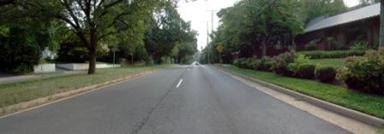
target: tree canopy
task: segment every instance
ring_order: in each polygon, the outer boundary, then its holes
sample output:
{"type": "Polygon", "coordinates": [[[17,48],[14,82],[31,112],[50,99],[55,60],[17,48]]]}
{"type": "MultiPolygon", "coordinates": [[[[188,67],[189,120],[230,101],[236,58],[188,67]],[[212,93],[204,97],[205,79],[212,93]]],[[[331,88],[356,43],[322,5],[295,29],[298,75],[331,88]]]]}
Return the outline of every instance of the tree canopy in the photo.
{"type": "MultiPolygon", "coordinates": [[[[44,37],[45,41],[40,41],[53,44],[57,49],[59,45],[69,43],[64,40],[75,35],[76,39],[69,41],[78,43],[84,49],[89,61],[89,68],[88,73],[91,74],[95,73],[95,69],[96,59],[98,55],[99,49],[108,48],[118,49],[120,56],[127,57],[139,56],[139,59],[147,60],[149,56],[148,53],[154,58],[166,56],[172,56],[172,50],[179,49],[179,52],[185,52],[190,55],[189,51],[180,51],[191,47],[194,53],[195,43],[192,43],[195,39],[196,34],[191,34],[190,25],[181,19],[177,12],[175,4],[178,1],[170,0],[59,0],[6,0],[0,2],[1,19],[0,22],[0,34],[6,39],[14,23],[24,26],[30,26],[39,25],[34,29],[25,29],[27,33],[34,30],[39,31],[46,31],[48,36],[44,37]],[[155,36],[159,36],[155,43],[148,40],[153,40],[155,36]],[[151,31],[159,33],[159,35],[153,35],[151,31]],[[162,50],[156,53],[155,50],[162,50]],[[33,21],[35,20],[44,20],[42,21],[33,21]]],[[[29,45],[32,43],[20,43],[29,45]]]]}

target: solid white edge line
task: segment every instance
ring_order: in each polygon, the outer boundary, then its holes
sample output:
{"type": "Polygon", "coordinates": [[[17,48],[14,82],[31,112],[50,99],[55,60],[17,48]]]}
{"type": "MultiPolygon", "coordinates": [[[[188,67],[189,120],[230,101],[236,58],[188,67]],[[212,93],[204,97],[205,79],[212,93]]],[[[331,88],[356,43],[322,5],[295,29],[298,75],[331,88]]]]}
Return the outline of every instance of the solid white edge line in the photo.
{"type": "Polygon", "coordinates": [[[180,79],[177,85],[176,84],[176,88],[179,88],[183,81],[183,79],[180,79]]]}

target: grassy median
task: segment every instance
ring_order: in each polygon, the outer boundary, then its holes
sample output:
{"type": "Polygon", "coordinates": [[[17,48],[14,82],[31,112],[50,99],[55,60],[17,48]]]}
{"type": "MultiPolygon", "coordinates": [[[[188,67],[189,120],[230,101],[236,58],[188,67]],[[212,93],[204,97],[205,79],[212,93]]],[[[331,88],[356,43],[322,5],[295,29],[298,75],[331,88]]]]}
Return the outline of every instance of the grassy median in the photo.
{"type": "Polygon", "coordinates": [[[284,87],[298,92],[318,98],[339,105],[359,111],[384,119],[384,96],[380,96],[370,95],[349,90],[343,87],[334,85],[321,83],[313,80],[307,80],[288,77],[281,76],[270,72],[263,72],[238,68],[234,66],[230,65],[224,65],[220,67],[228,71],[239,75],[258,79],[284,87]]]}
{"type": "Polygon", "coordinates": [[[98,69],[95,75],[91,75],[83,74],[79,74],[67,76],[61,76],[52,78],[28,81],[16,83],[0,85],[0,108],[14,104],[52,95],[58,93],[76,89],[82,87],[93,85],[99,83],[105,82],[111,80],[121,78],[130,75],[142,72],[149,71],[165,67],[166,66],[152,66],[150,67],[128,67],[124,68],[102,69],[98,69]]]}

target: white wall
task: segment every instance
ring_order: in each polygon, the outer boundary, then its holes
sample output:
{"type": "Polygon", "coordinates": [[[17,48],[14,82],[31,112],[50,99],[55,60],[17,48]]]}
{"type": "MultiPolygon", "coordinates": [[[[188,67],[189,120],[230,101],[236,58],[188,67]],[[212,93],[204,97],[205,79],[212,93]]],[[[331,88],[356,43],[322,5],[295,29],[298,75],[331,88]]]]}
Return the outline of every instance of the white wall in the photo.
{"type": "Polygon", "coordinates": [[[56,67],[55,64],[38,64],[40,65],[35,65],[34,68],[34,73],[43,73],[54,72],[56,71],[56,67]]]}
{"type": "MultiPolygon", "coordinates": [[[[89,68],[89,64],[81,64],[77,63],[75,64],[56,64],[57,67],[60,68],[68,70],[76,71],[77,70],[87,70],[89,68]]],[[[96,68],[105,68],[120,67],[120,65],[115,65],[115,66],[108,64],[96,64],[96,68]]]]}

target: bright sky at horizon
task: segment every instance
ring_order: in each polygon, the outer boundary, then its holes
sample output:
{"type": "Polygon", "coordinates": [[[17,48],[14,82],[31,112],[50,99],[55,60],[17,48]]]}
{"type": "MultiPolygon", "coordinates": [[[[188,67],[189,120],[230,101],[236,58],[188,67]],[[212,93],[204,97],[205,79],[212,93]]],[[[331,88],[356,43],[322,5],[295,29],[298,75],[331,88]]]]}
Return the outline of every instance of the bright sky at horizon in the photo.
{"type": "MultiPolygon", "coordinates": [[[[197,31],[199,35],[198,36],[198,49],[200,50],[206,46],[207,42],[207,32],[212,30],[212,26],[211,19],[212,11],[214,12],[213,17],[213,29],[215,30],[219,24],[219,19],[216,15],[217,12],[224,8],[232,6],[234,3],[238,1],[239,0],[198,0],[194,2],[189,2],[181,1],[178,6],[178,10],[182,18],[187,21],[190,21],[193,29],[197,31]]],[[[349,7],[356,6],[359,2],[359,0],[344,0],[345,4],[349,7]]]]}

